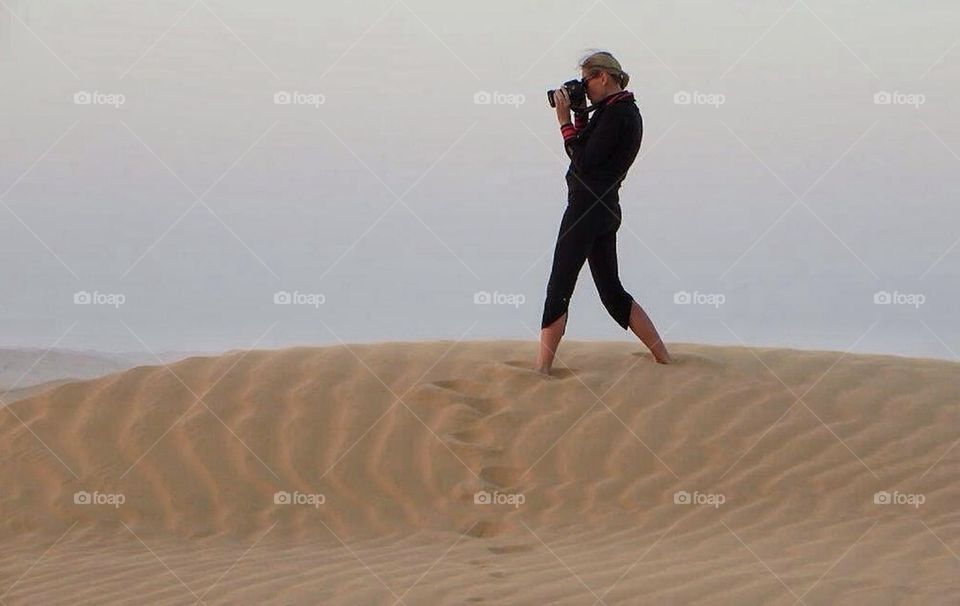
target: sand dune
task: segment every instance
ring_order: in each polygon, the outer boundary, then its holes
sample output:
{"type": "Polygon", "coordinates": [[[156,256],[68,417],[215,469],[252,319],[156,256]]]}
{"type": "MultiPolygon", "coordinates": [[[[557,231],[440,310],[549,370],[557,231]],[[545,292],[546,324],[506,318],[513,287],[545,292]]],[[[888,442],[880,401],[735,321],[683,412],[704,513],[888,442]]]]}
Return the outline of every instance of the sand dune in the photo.
{"type": "Polygon", "coordinates": [[[65,378],[32,385],[28,387],[0,390],[0,406],[4,406],[19,400],[36,395],[50,389],[76,381],[78,379],[65,378]]]}
{"type": "Polygon", "coordinates": [[[100,378],[58,386],[12,403],[0,415],[0,600],[6,604],[148,603],[405,604],[960,604],[960,431],[960,364],[934,360],[779,349],[673,345],[678,364],[661,367],[632,343],[564,342],[556,378],[544,379],[531,370],[534,342],[437,342],[252,351],[185,359],[169,366],[142,366],[100,378]]]}

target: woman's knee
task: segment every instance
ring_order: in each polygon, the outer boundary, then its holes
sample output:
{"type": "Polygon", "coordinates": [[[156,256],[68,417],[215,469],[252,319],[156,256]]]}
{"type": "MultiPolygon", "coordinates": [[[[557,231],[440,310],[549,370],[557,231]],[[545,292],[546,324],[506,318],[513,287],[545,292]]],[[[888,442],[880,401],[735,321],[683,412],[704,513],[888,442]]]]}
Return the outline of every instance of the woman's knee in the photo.
{"type": "Polygon", "coordinates": [[[624,328],[628,327],[634,299],[624,290],[623,293],[616,296],[608,296],[605,298],[600,298],[608,313],[620,326],[624,328]]]}

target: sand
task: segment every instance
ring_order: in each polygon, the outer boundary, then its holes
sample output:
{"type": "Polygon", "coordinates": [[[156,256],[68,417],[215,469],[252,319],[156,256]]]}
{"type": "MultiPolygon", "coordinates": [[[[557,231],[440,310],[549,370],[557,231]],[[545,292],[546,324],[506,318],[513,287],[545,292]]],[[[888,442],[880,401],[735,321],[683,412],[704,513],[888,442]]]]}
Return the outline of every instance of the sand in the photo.
{"type": "Polygon", "coordinates": [[[960,604],[960,365],[948,361],[814,351],[673,344],[677,365],[658,366],[638,343],[563,342],[555,378],[546,379],[533,372],[534,342],[434,342],[249,351],[135,368],[25,394],[0,412],[0,604],[960,604]]]}

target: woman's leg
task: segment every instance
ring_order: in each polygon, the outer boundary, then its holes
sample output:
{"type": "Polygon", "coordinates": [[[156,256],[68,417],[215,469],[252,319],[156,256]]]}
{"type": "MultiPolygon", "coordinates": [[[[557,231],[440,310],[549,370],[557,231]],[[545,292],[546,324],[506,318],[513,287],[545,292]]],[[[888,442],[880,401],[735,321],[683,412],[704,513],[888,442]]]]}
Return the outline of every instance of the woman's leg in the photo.
{"type": "Polygon", "coordinates": [[[616,229],[619,223],[613,229],[597,237],[589,257],[590,268],[601,299],[608,312],[623,329],[630,328],[650,350],[658,363],[667,364],[673,361],[650,318],[623,287],[619,278],[616,248],[616,229]]]}
{"type": "Polygon", "coordinates": [[[674,361],[667,350],[665,345],[652,322],[644,310],[634,301],[632,305],[629,323],[631,329],[650,350],[658,363],[665,364],[669,364],[674,361]]]}
{"type": "Polygon", "coordinates": [[[619,225],[618,221],[596,238],[588,259],[591,272],[602,303],[612,318],[624,329],[628,328],[633,298],[623,287],[618,274],[618,266],[616,246],[616,230],[619,225]]]}
{"type": "Polygon", "coordinates": [[[565,331],[569,302],[574,290],[579,273],[591,249],[595,235],[595,216],[584,216],[573,207],[568,205],[562,220],[555,248],[551,272],[547,287],[546,298],[541,323],[540,346],[536,367],[542,374],[549,374],[560,341],[565,331]]]}

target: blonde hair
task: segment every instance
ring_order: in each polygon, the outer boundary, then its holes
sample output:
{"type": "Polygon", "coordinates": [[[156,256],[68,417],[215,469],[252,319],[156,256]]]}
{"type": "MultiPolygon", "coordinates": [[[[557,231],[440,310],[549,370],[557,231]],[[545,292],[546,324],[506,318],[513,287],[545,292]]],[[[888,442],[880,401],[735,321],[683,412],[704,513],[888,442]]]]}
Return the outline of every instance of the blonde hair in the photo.
{"type": "Polygon", "coordinates": [[[610,75],[615,79],[622,89],[625,89],[629,81],[629,76],[622,68],[618,60],[610,53],[606,51],[595,51],[587,55],[580,61],[578,66],[582,69],[586,69],[593,73],[600,71],[605,72],[610,75]]]}

